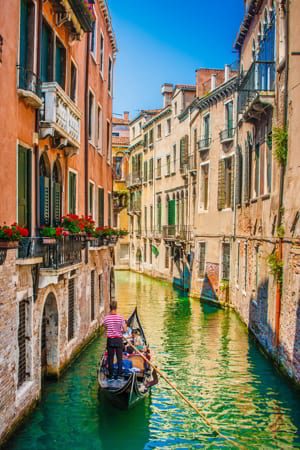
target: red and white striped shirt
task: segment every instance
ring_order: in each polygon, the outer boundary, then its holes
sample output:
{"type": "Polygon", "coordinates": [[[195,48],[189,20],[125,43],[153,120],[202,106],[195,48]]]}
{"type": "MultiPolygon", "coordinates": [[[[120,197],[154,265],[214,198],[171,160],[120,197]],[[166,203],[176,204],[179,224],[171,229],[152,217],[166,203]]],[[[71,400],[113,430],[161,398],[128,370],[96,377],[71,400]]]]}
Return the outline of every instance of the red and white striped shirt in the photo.
{"type": "Polygon", "coordinates": [[[117,314],[108,314],[104,319],[104,326],[106,329],[106,333],[108,338],[121,338],[124,325],[125,325],[125,321],[123,317],[117,314]]]}

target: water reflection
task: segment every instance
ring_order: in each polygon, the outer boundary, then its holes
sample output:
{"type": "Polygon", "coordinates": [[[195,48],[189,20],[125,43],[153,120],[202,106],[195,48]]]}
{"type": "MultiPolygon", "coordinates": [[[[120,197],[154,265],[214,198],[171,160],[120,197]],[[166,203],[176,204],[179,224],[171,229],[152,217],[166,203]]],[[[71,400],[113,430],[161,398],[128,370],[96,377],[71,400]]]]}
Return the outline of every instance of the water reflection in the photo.
{"type": "MultiPolygon", "coordinates": [[[[228,437],[242,443],[248,449],[300,448],[300,395],[292,390],[257,349],[236,315],[229,311],[222,311],[180,295],[169,284],[152,280],[134,273],[120,272],[117,276],[116,294],[120,304],[121,313],[128,317],[136,304],[157,362],[184,393],[189,398],[205,411],[210,419],[228,437]]],[[[94,342],[60,381],[46,386],[43,401],[8,446],[9,449],[84,449],[123,450],[162,449],[234,448],[228,442],[215,436],[194,412],[185,406],[169,387],[161,380],[158,386],[153,388],[151,396],[129,412],[117,410],[99,396],[96,380],[96,367],[99,355],[105,342],[103,338],[94,342]]]]}

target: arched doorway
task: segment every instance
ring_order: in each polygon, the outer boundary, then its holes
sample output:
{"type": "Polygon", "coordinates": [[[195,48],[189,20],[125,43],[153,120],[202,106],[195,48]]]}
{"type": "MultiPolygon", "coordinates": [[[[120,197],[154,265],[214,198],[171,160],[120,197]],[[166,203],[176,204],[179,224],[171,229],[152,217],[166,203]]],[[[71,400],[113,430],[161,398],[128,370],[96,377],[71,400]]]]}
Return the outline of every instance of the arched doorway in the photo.
{"type": "Polygon", "coordinates": [[[44,151],[40,158],[39,166],[40,184],[40,225],[42,226],[46,225],[50,225],[51,220],[50,215],[50,184],[51,174],[50,163],[47,155],[44,151]]]}
{"type": "Polygon", "coordinates": [[[53,167],[52,179],[53,187],[53,222],[54,226],[58,226],[61,220],[61,215],[62,207],[61,209],[62,182],[61,167],[59,162],[60,161],[56,160],[53,167]]]}
{"type": "Polygon", "coordinates": [[[59,362],[58,349],[58,315],[57,302],[54,293],[49,293],[45,301],[42,319],[41,334],[41,365],[42,375],[51,376],[58,375],[59,362]]]}

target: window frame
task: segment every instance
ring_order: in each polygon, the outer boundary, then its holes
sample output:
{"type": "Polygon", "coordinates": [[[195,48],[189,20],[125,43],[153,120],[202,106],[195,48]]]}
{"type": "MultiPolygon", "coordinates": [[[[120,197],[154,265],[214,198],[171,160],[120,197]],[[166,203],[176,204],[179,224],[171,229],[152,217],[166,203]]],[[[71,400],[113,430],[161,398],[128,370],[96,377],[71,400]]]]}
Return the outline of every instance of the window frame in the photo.
{"type": "Polygon", "coordinates": [[[71,168],[69,168],[68,171],[68,213],[71,214],[76,214],[78,210],[78,172],[75,170],[71,168]],[[73,174],[75,177],[75,187],[76,185],[75,194],[75,208],[74,212],[70,210],[70,174],[73,174]]]}

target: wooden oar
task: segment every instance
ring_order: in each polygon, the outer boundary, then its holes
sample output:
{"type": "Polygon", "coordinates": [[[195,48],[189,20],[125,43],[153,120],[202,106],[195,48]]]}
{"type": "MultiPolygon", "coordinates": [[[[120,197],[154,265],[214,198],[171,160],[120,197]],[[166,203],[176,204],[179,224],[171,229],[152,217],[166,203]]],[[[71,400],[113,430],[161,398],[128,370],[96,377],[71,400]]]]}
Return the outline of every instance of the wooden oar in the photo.
{"type": "Polygon", "coordinates": [[[242,446],[243,445],[237,443],[231,439],[227,437],[220,432],[217,427],[212,424],[207,417],[195,404],[190,401],[160,369],[153,363],[141,352],[130,342],[125,338],[124,338],[127,344],[149,364],[167,383],[182,399],[185,403],[189,405],[202,419],[208,427],[209,427],[220,437],[231,443],[231,444],[237,448],[246,450],[246,447],[242,446]]]}

